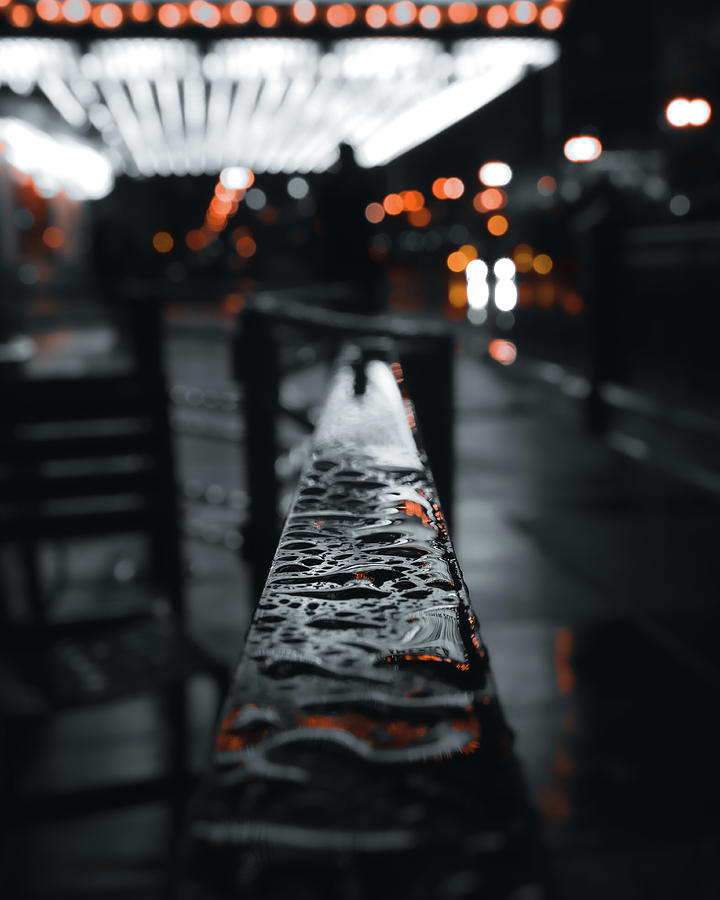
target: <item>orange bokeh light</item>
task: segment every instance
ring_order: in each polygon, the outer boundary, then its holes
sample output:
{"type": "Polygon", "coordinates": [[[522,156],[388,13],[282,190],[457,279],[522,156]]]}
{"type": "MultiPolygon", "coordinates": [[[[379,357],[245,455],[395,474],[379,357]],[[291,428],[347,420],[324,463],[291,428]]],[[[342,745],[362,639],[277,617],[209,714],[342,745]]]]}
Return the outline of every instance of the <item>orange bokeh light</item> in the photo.
{"type": "Polygon", "coordinates": [[[436,178],[432,185],[432,192],[435,197],[439,199],[446,199],[445,188],[446,178],[436,178]]]}
{"type": "Polygon", "coordinates": [[[223,307],[226,312],[236,314],[240,312],[245,307],[245,298],[243,294],[237,293],[228,293],[223,300],[223,307]]]}
{"type": "Polygon", "coordinates": [[[407,216],[409,223],[415,227],[424,227],[431,223],[431,212],[426,208],[422,208],[417,210],[412,210],[408,212],[407,216]]]}
{"type": "Polygon", "coordinates": [[[537,18],[538,12],[536,4],[527,0],[517,0],[510,6],[510,16],[514,22],[524,25],[532,23],[537,18]]]}
{"type": "Polygon", "coordinates": [[[419,12],[419,21],[422,27],[430,29],[437,28],[441,23],[441,13],[439,7],[432,5],[426,5],[421,8],[419,12]]]}
{"type": "Polygon", "coordinates": [[[501,236],[505,234],[509,227],[508,219],[504,216],[499,214],[491,216],[487,223],[487,228],[490,233],[495,236],[501,236]]]}
{"type": "Polygon", "coordinates": [[[243,236],[238,239],[236,243],[236,251],[240,257],[247,259],[251,258],[256,252],[256,242],[250,236],[243,236]]]}
{"type": "Polygon", "coordinates": [[[210,204],[210,208],[216,217],[223,216],[227,216],[231,211],[233,204],[232,200],[219,198],[221,197],[215,195],[210,204]]]}
{"type": "Polygon", "coordinates": [[[278,23],[279,18],[277,10],[273,6],[267,5],[263,5],[256,10],[255,17],[259,25],[264,28],[270,28],[275,27],[278,23]]]}
{"type": "Polygon", "coordinates": [[[373,202],[367,205],[365,212],[365,216],[368,222],[373,224],[377,224],[383,220],[385,216],[385,211],[383,207],[380,203],[373,202]]]}
{"type": "Polygon", "coordinates": [[[187,15],[186,9],[178,4],[166,3],[159,7],[157,14],[159,23],[167,28],[172,28],[177,27],[186,21],[187,15]]]}
{"type": "Polygon", "coordinates": [[[62,13],[66,21],[73,23],[78,23],[86,21],[90,18],[91,10],[90,4],[84,0],[66,0],[62,5],[62,13]]]}
{"type": "Polygon", "coordinates": [[[65,243],[65,234],[58,226],[49,226],[44,231],[42,237],[43,241],[49,248],[56,249],[60,248],[65,243]]]}
{"type": "Polygon", "coordinates": [[[387,12],[384,6],[373,4],[366,9],[365,17],[366,23],[372,28],[378,29],[383,27],[387,22],[387,12]]]}
{"type": "Polygon", "coordinates": [[[252,8],[246,0],[235,0],[223,9],[223,16],[226,21],[237,24],[244,24],[250,21],[252,14],[252,8]]]}
{"type": "Polygon", "coordinates": [[[416,190],[401,191],[401,195],[403,202],[405,211],[417,211],[424,207],[424,198],[421,192],[416,190]]]}
{"type": "Polygon", "coordinates": [[[388,215],[398,215],[404,210],[404,205],[402,197],[396,193],[388,194],[383,201],[383,208],[388,215]]]}
{"type": "Polygon", "coordinates": [[[45,21],[53,22],[61,17],[61,11],[60,4],[55,0],[38,0],[36,7],[36,11],[39,18],[45,21]]]}
{"type": "Polygon", "coordinates": [[[503,190],[496,188],[488,188],[477,193],[473,199],[473,206],[477,212],[485,212],[502,208],[507,201],[507,195],[503,190]]]}
{"type": "Polygon", "coordinates": [[[149,21],[152,17],[153,13],[153,9],[152,5],[144,0],[135,0],[130,7],[130,15],[135,21],[142,22],[149,21]]]}
{"type": "Polygon", "coordinates": [[[417,17],[417,9],[414,3],[409,0],[402,0],[391,5],[388,12],[391,23],[397,26],[405,26],[414,22],[417,17]]]}
{"type": "Polygon", "coordinates": [[[489,355],[496,361],[503,365],[509,365],[513,363],[517,356],[517,351],[515,345],[510,341],[499,339],[493,339],[489,344],[488,349],[489,355]]]}
{"type": "Polygon", "coordinates": [[[197,251],[203,249],[207,244],[207,239],[205,233],[199,229],[193,229],[186,234],[185,238],[185,242],[188,248],[193,251],[197,251]]]}
{"type": "Polygon", "coordinates": [[[464,271],[469,261],[470,261],[462,250],[458,250],[450,253],[447,258],[447,267],[453,272],[459,273],[464,271]]]}
{"type": "Polygon", "coordinates": [[[546,254],[538,254],[533,260],[532,265],[533,269],[540,275],[546,275],[553,269],[553,262],[550,256],[546,254]]]}
{"type": "Polygon", "coordinates": [[[306,24],[312,21],[315,17],[317,12],[315,4],[310,0],[297,0],[293,6],[293,14],[296,20],[302,24],[306,24]]]}
{"type": "Polygon", "coordinates": [[[513,258],[517,271],[521,273],[528,273],[532,269],[534,256],[532,247],[527,244],[520,244],[513,250],[513,258]]]}
{"type": "Polygon", "coordinates": [[[507,9],[504,5],[496,4],[489,7],[487,11],[486,18],[487,23],[491,28],[500,29],[507,25],[509,20],[509,14],[507,9]]]}
{"type": "Polygon", "coordinates": [[[160,253],[168,253],[174,248],[174,241],[171,235],[167,232],[163,231],[159,231],[154,234],[152,241],[154,249],[160,253]]]}
{"type": "Polygon", "coordinates": [[[206,27],[215,27],[221,22],[221,15],[219,9],[215,6],[203,0],[193,0],[188,7],[190,17],[193,21],[206,27]]]}
{"type": "Polygon", "coordinates": [[[454,177],[450,177],[445,180],[444,185],[444,194],[447,199],[458,199],[463,195],[465,188],[464,184],[460,178],[454,177]]]}
{"type": "Polygon", "coordinates": [[[355,10],[351,3],[343,3],[341,4],[334,4],[328,7],[326,14],[326,20],[331,27],[343,27],[352,23],[355,18],[355,10]]]}
{"type": "Polygon", "coordinates": [[[450,5],[448,9],[448,17],[453,24],[466,24],[475,20],[477,16],[477,8],[474,3],[460,2],[455,2],[450,5]]]}
{"type": "Polygon", "coordinates": [[[563,21],[563,13],[557,6],[548,6],[540,13],[540,23],[546,30],[553,30],[559,28],[563,21]]]}
{"type": "Polygon", "coordinates": [[[545,175],[540,178],[537,183],[538,191],[542,194],[547,196],[555,192],[557,188],[557,181],[552,175],[545,175]]]}
{"type": "Polygon", "coordinates": [[[94,24],[99,27],[106,28],[115,28],[121,26],[123,19],[123,13],[120,7],[114,3],[107,3],[94,8],[92,12],[92,19],[94,24]]]}
{"type": "Polygon", "coordinates": [[[33,12],[31,8],[23,4],[17,4],[11,9],[10,16],[10,20],[14,26],[24,28],[29,26],[33,19],[33,12]]]}

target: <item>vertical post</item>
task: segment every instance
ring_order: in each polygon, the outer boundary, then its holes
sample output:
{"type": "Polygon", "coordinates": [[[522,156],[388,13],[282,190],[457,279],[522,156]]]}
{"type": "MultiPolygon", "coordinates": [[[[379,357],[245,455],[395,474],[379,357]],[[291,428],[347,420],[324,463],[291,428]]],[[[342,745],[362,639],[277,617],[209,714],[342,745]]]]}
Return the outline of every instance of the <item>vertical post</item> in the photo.
{"type": "Polygon", "coordinates": [[[278,504],[278,484],[275,466],[278,453],[277,426],[277,414],[279,398],[279,379],[277,346],[269,317],[248,307],[238,319],[239,328],[235,340],[234,356],[237,378],[244,386],[246,490],[249,496],[249,515],[244,534],[243,554],[252,566],[254,588],[258,597],[261,592],[279,539],[278,504]]]}
{"type": "Polygon", "coordinates": [[[433,473],[441,504],[448,522],[452,523],[453,507],[453,487],[455,454],[454,439],[454,337],[450,334],[419,337],[402,344],[401,358],[409,389],[416,411],[421,438],[433,473]]]}

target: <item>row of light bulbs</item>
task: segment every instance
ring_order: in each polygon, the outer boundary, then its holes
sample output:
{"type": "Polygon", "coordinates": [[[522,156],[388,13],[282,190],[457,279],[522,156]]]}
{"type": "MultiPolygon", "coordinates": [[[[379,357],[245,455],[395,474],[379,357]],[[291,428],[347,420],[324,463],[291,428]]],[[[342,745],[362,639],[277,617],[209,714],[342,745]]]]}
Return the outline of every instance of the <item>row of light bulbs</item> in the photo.
{"type": "Polygon", "coordinates": [[[205,27],[258,25],[263,28],[272,28],[285,23],[301,26],[319,22],[338,29],[355,24],[363,24],[372,29],[417,26],[430,30],[446,25],[465,25],[479,21],[496,30],[511,26],[525,26],[536,23],[546,30],[555,30],[564,22],[566,0],[552,0],[538,4],[530,0],[516,0],[510,4],[496,3],[488,6],[467,2],[455,2],[448,5],[416,4],[410,0],[402,0],[389,4],[374,3],[360,6],[346,2],[317,5],[311,0],[299,0],[288,6],[267,4],[253,5],[243,0],[220,4],[199,0],[183,3],[168,2],[156,5],[140,0],[125,5],[112,2],[92,4],[87,0],[40,0],[33,6],[27,3],[0,0],[0,6],[11,24],[19,28],[27,28],[36,18],[51,24],[76,25],[89,24],[101,29],[113,30],[127,23],[144,23],[156,21],[165,28],[172,29],[187,25],[205,27]]]}

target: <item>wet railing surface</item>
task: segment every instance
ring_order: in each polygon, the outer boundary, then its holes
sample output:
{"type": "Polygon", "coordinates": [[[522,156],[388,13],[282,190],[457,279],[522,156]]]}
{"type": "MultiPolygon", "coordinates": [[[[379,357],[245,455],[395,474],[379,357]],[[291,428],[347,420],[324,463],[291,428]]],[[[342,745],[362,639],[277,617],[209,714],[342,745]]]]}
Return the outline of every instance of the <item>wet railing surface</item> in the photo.
{"type": "Polygon", "coordinates": [[[217,735],[212,775],[196,802],[190,824],[183,897],[363,898],[388,896],[422,898],[539,897],[532,822],[489,669],[487,656],[422,450],[416,441],[412,406],[398,388],[402,375],[399,365],[370,360],[360,380],[353,366],[339,366],[316,430],[314,444],[257,609],[217,735]]]}

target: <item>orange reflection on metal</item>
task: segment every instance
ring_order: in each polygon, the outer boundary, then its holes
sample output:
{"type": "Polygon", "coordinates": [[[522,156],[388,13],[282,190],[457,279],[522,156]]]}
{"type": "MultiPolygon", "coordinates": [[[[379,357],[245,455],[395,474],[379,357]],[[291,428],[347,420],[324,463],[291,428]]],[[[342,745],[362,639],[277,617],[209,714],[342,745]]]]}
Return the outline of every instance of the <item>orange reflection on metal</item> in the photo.
{"type": "Polygon", "coordinates": [[[570,665],[574,647],[574,633],[570,627],[561,627],[556,630],[555,641],[554,661],[558,688],[563,695],[571,695],[575,692],[576,682],[575,675],[570,665]]]}
{"type": "Polygon", "coordinates": [[[421,504],[411,500],[406,500],[397,506],[398,511],[403,512],[409,516],[415,516],[419,518],[423,524],[429,527],[433,527],[433,522],[421,504]]]}
{"type": "Polygon", "coordinates": [[[427,725],[400,720],[381,720],[359,713],[348,713],[335,715],[310,715],[298,718],[298,726],[322,729],[339,729],[350,733],[374,747],[385,749],[395,749],[408,747],[427,735],[427,725]]]}
{"type": "MultiPolygon", "coordinates": [[[[242,734],[232,734],[231,729],[238,716],[242,711],[243,707],[234,707],[223,718],[215,743],[215,751],[219,753],[238,751],[258,742],[268,735],[270,729],[262,728],[242,734]]],[[[251,708],[257,708],[255,704],[247,704],[251,708]]]]}

